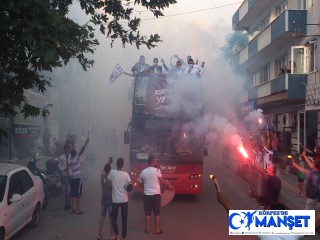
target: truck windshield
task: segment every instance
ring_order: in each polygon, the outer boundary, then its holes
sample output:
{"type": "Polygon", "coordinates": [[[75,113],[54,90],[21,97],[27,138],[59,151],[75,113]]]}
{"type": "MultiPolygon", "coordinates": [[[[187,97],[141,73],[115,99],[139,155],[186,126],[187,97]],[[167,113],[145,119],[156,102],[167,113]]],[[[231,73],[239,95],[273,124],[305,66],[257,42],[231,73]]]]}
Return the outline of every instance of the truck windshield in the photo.
{"type": "Polygon", "coordinates": [[[166,161],[202,161],[203,135],[195,126],[195,122],[199,119],[203,119],[202,82],[201,78],[183,75],[170,75],[149,73],[151,74],[140,74],[136,76],[133,103],[133,112],[131,124],[132,133],[131,138],[131,159],[136,160],[147,160],[150,155],[155,155],[159,160],[166,161]]]}
{"type": "Polygon", "coordinates": [[[200,136],[197,136],[193,130],[184,130],[178,129],[181,125],[176,122],[163,120],[159,121],[149,119],[146,123],[145,127],[133,132],[132,140],[133,139],[131,151],[133,155],[133,158],[139,160],[147,160],[150,155],[157,156],[158,160],[167,161],[202,161],[202,143],[203,141],[200,136]]]}

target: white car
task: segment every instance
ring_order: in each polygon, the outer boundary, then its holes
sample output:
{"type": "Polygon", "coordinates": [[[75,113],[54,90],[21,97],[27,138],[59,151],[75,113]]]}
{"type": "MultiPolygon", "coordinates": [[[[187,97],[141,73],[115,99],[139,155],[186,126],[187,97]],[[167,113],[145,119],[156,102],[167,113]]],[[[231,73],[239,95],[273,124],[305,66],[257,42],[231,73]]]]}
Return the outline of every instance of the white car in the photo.
{"type": "Polygon", "coordinates": [[[43,182],[38,176],[34,176],[26,167],[20,165],[8,163],[0,163],[0,240],[5,240],[9,239],[20,230],[27,225],[31,227],[35,227],[39,224],[41,210],[44,200],[43,182]]]}

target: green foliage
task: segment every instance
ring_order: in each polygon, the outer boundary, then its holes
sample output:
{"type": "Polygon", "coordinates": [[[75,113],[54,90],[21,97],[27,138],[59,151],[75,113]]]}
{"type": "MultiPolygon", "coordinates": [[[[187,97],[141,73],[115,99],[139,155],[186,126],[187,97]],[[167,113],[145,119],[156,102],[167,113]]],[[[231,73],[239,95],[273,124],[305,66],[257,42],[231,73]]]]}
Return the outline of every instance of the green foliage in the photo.
{"type": "Polygon", "coordinates": [[[74,0],[8,0],[2,2],[0,6],[0,109],[0,115],[6,117],[14,117],[19,111],[23,113],[25,117],[41,115],[45,118],[49,113],[48,107],[40,108],[27,104],[24,95],[24,90],[32,89],[44,93],[48,87],[51,87],[50,80],[41,74],[42,71],[51,71],[55,68],[64,66],[73,58],[77,59],[85,71],[95,63],[87,55],[94,52],[95,48],[99,43],[95,36],[97,29],[108,38],[111,38],[111,48],[115,40],[120,39],[124,48],[126,44],[133,44],[138,48],[145,46],[149,49],[155,47],[161,40],[158,34],[154,34],[148,37],[141,35],[139,29],[141,19],[134,17],[134,7],[139,5],[149,10],[157,17],[162,16],[162,10],[174,4],[176,0],[92,0],[78,0],[82,9],[90,19],[86,24],[81,25],[68,18],[69,9],[74,0]]]}

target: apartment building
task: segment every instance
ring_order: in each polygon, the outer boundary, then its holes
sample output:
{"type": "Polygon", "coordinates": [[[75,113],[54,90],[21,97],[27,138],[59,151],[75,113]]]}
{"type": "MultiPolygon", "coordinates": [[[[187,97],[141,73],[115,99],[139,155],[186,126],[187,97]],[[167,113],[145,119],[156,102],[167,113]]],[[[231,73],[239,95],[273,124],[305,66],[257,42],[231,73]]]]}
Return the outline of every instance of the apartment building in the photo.
{"type": "Polygon", "coordinates": [[[249,38],[248,43],[233,56],[233,66],[246,73],[247,87],[239,98],[239,104],[244,109],[262,109],[265,116],[265,122],[280,133],[282,147],[281,151],[288,152],[298,151],[299,140],[310,147],[314,147],[312,139],[317,138],[320,145],[320,78],[319,74],[320,66],[320,11],[320,0],[245,0],[233,16],[232,22],[234,31],[247,31],[249,38]]]}

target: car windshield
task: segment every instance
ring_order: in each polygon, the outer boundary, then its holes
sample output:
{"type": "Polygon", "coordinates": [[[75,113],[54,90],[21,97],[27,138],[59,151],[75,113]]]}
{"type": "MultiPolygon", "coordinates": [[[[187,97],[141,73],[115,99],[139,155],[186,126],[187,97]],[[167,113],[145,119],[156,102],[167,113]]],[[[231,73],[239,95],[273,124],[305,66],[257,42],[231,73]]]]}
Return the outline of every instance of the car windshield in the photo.
{"type": "Polygon", "coordinates": [[[0,176],[0,202],[4,201],[3,200],[4,195],[5,191],[6,184],[7,178],[7,176],[1,175],[0,176]]]}

